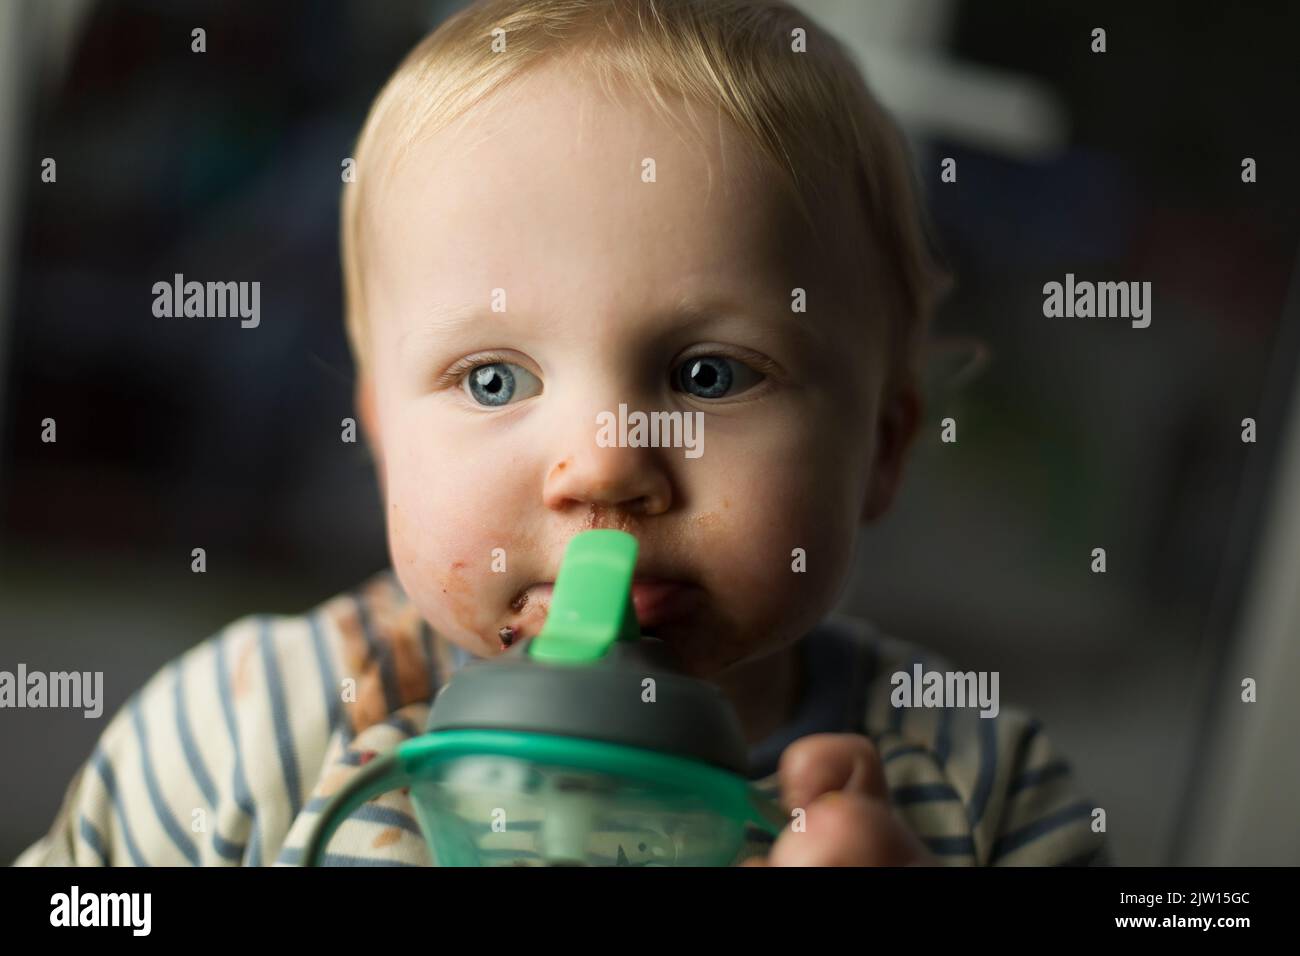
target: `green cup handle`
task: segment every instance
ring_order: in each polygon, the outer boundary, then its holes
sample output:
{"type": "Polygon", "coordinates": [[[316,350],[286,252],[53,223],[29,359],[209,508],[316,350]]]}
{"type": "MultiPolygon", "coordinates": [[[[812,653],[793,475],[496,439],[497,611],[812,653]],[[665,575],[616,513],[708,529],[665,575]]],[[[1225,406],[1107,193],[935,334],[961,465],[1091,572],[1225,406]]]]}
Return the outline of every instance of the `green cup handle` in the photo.
{"type": "Polygon", "coordinates": [[[302,865],[310,867],[319,866],[326,846],[340,824],[361,805],[379,795],[411,785],[411,776],[400,757],[400,747],[390,752],[376,757],[369,762],[342,788],[330,798],[322,810],[306,846],[302,865]]]}
{"type": "Polygon", "coordinates": [[[790,822],[789,815],[779,803],[756,791],[750,791],[749,800],[753,812],[747,824],[763,831],[775,840],[790,822]]]}
{"type": "Polygon", "coordinates": [[[744,850],[748,851],[745,855],[736,857],[729,865],[738,865],[751,856],[759,856],[766,857],[772,846],[790,821],[783,807],[764,793],[750,786],[745,801],[747,811],[744,815],[745,841],[744,850]],[[761,845],[761,850],[753,845],[761,845]]]}

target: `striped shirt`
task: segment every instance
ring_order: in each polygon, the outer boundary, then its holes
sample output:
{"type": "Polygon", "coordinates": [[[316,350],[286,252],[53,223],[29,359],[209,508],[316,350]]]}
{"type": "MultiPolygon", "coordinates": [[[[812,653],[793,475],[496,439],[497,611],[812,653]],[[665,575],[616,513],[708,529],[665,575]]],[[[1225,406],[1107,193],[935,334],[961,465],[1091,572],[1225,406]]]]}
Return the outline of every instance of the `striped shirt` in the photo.
{"type": "MultiPolygon", "coordinates": [[[[297,865],[320,809],[369,759],[422,732],[435,691],[472,656],[431,631],[389,570],[302,616],[251,616],[240,619],[161,669],[110,721],[91,755],[72,780],[51,830],[18,858],[15,865],[297,865]]],[[[899,709],[890,705],[891,675],[919,663],[927,670],[948,670],[944,661],[858,620],[833,614],[803,639],[806,687],[794,719],[751,750],[753,783],[769,797],[777,796],[776,761],[790,741],[815,732],[858,732],[871,737],[880,753],[896,811],[943,863],[957,865],[1080,865],[1106,862],[1103,838],[1090,827],[1093,804],[1074,795],[1068,764],[1055,753],[1037,722],[1005,706],[994,718],[980,718],[976,708],[899,709]]],[[[433,864],[407,794],[394,790],[359,807],[341,824],[326,849],[325,865],[400,866],[433,864]]]]}

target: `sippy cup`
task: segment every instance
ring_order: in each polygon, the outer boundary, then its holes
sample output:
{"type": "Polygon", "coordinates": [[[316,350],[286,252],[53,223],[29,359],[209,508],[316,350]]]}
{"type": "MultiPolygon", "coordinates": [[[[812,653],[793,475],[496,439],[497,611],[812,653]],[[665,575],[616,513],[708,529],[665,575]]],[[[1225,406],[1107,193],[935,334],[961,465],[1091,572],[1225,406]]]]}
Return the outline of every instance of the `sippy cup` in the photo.
{"type": "Polygon", "coordinates": [[[601,529],[579,533],[568,543],[543,631],[494,658],[467,664],[436,694],[425,733],[370,761],[323,809],[307,845],[304,864],[315,866],[338,825],[361,804],[389,790],[408,788],[418,822],[435,861],[441,866],[724,866],[737,862],[747,840],[770,842],[787,821],[781,808],[754,790],[745,777],[749,755],[738,719],[718,687],[679,672],[665,643],[640,633],[631,596],[638,541],[622,531],[601,529]]]}

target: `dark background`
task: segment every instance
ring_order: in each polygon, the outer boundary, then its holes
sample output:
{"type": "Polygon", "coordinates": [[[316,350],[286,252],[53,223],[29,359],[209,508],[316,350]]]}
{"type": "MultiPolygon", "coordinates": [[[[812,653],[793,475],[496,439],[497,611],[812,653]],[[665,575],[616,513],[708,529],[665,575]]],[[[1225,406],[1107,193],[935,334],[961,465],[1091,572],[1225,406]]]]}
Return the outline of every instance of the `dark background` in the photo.
{"type": "MultiPolygon", "coordinates": [[[[1002,700],[1030,707],[1072,759],[1087,793],[1107,808],[1118,863],[1190,862],[1186,795],[1204,773],[1205,728],[1224,689],[1215,680],[1237,633],[1272,495],[1297,365],[1296,311],[1283,311],[1300,244],[1298,5],[950,2],[920,4],[944,24],[926,56],[1015,77],[1054,97],[1066,125],[1059,147],[1018,153],[903,110],[941,245],[958,280],[935,331],[983,340],[993,359],[964,389],[937,389],[897,507],[865,535],[845,608],[967,666],[1001,671],[1002,700]],[[1041,286],[1070,272],[1080,280],[1153,282],[1153,324],[1141,330],[1120,319],[1044,319],[1041,286]],[[939,444],[938,419],[958,418],[958,444],[939,444]],[[939,183],[939,158],[958,159],[958,183],[939,183]],[[1239,441],[1244,416],[1259,420],[1259,445],[1239,441]],[[1092,27],[1108,29],[1108,53],[1089,52],[1092,27]],[[1090,573],[1091,548],[1107,548],[1108,573],[1090,573]],[[1258,183],[1241,183],[1242,157],[1257,159],[1258,183]]],[[[0,713],[0,858],[10,859],[46,830],[69,779],[117,706],[159,666],[231,620],[253,611],[299,613],[387,564],[376,484],[363,446],[340,443],[340,419],[353,414],[338,257],[339,175],[370,101],[408,48],[457,4],[403,0],[5,2],[5,157],[10,172],[0,288],[0,668],[105,670],[104,721],[53,711],[0,713]],[[151,286],[174,275],[261,281],[262,322],[155,319],[151,286]],[[193,547],[207,549],[207,574],[190,573],[193,547]],[[41,419],[57,419],[58,443],[41,443],[41,419]],[[189,51],[194,26],[207,29],[207,53],[189,51]],[[45,156],[57,158],[57,184],[39,180],[45,156]]],[[[855,4],[810,0],[799,5],[830,27],[855,4]]],[[[883,4],[872,17],[902,16],[903,4],[883,4]]]]}

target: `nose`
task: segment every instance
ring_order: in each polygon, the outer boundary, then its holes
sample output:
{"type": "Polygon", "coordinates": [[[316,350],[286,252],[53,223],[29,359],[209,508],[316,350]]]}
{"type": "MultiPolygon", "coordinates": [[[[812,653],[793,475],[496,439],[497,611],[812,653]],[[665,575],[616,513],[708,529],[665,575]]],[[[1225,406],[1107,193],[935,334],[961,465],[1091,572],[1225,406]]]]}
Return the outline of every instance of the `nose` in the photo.
{"type": "Polygon", "coordinates": [[[595,439],[596,430],[594,424],[583,441],[579,440],[574,451],[553,465],[546,478],[543,493],[545,507],[557,511],[595,506],[646,518],[666,512],[672,505],[672,482],[659,455],[660,449],[631,447],[599,447],[595,439]]]}

